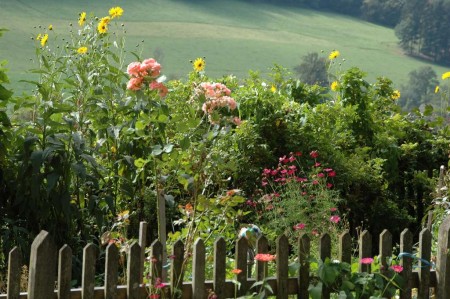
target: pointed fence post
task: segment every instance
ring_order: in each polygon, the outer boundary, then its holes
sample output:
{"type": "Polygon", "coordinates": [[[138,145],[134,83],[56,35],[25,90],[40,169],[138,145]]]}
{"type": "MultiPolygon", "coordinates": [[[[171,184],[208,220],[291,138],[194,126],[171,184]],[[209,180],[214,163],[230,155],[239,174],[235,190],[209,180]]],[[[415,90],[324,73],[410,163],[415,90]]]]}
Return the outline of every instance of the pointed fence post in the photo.
{"type": "Polygon", "coordinates": [[[247,269],[248,257],[248,240],[244,237],[240,237],[236,242],[236,247],[235,252],[236,258],[235,262],[236,268],[242,270],[242,272],[238,274],[237,275],[236,280],[241,284],[240,288],[238,292],[238,295],[243,295],[247,292],[248,288],[247,283],[247,277],[248,277],[247,273],[248,267],[247,269]]]}
{"type": "MultiPolygon", "coordinates": [[[[259,281],[263,280],[266,276],[267,275],[266,271],[267,271],[265,263],[261,261],[256,261],[255,271],[256,273],[256,280],[259,281]]],[[[256,251],[258,254],[261,253],[263,254],[268,252],[268,241],[266,237],[265,236],[261,236],[257,239],[256,246],[256,251]]]]}
{"type": "MultiPolygon", "coordinates": [[[[370,233],[366,230],[361,234],[359,241],[359,257],[360,261],[364,258],[372,257],[372,251],[371,253],[372,247],[372,237],[370,233]]],[[[363,264],[359,261],[359,272],[364,272],[371,273],[371,265],[369,264],[363,264]]]]}
{"type": "Polygon", "coordinates": [[[117,289],[118,277],[119,255],[119,250],[116,244],[112,243],[107,246],[106,250],[105,269],[105,278],[104,295],[105,299],[112,299],[117,298],[117,289]]]}
{"type": "Polygon", "coordinates": [[[277,292],[276,299],[288,299],[288,283],[289,271],[288,267],[289,267],[288,263],[289,255],[289,242],[287,237],[283,234],[277,238],[276,258],[277,286],[277,292]]]}
{"type": "Polygon", "coordinates": [[[21,255],[20,250],[16,245],[9,253],[8,265],[7,296],[8,299],[19,299],[20,295],[20,287],[21,265],[21,255]]]}
{"type": "Polygon", "coordinates": [[[192,298],[196,298],[201,299],[206,298],[205,281],[205,247],[204,243],[202,239],[197,239],[194,244],[193,258],[192,267],[192,275],[193,279],[192,284],[192,298]]]}
{"type": "Polygon", "coordinates": [[[128,251],[127,272],[127,299],[139,299],[139,294],[140,290],[139,286],[141,277],[140,271],[141,267],[140,263],[141,259],[141,248],[137,242],[134,242],[130,247],[128,251]]]}
{"type": "Polygon", "coordinates": [[[339,261],[347,263],[351,265],[352,251],[352,239],[350,234],[347,229],[340,235],[339,240],[339,261]]]}
{"type": "Polygon", "coordinates": [[[309,298],[309,294],[308,290],[309,284],[309,279],[310,265],[309,261],[310,249],[310,239],[306,233],[300,235],[298,242],[299,258],[300,265],[298,281],[299,287],[297,297],[300,298],[309,298]]]}
{"type": "Polygon", "coordinates": [[[225,284],[226,276],[226,242],[224,238],[220,237],[215,241],[214,246],[214,258],[213,279],[214,291],[218,298],[222,298],[225,296],[226,282],[225,284]]]}
{"type": "Polygon", "coordinates": [[[83,252],[82,278],[82,299],[94,299],[95,277],[96,252],[96,248],[94,244],[90,243],[85,246],[83,252]]]}
{"type": "Polygon", "coordinates": [[[28,298],[33,299],[46,299],[54,297],[54,290],[56,266],[57,255],[56,252],[56,248],[48,232],[44,231],[41,231],[32,243],[31,250],[29,270],[28,293],[28,298]]]}
{"type": "Polygon", "coordinates": [[[140,221],[139,234],[139,244],[141,249],[140,260],[140,272],[139,283],[143,283],[144,264],[145,260],[145,250],[147,243],[147,222],[143,221],[141,223],[140,221]]]}
{"type": "MultiPolygon", "coordinates": [[[[405,286],[400,292],[400,299],[411,299],[412,287],[412,279],[411,281],[412,273],[412,258],[408,256],[403,256],[400,263],[403,268],[403,270],[400,275],[404,278],[405,282],[405,286]]],[[[413,247],[413,235],[408,229],[404,229],[400,237],[400,253],[412,253],[413,247]]]]}
{"type": "Polygon", "coordinates": [[[382,268],[381,267],[380,272],[385,275],[388,271],[388,263],[387,259],[388,259],[392,257],[392,234],[386,229],[380,234],[379,245],[379,250],[382,268]]]}
{"type": "Polygon", "coordinates": [[[436,265],[437,283],[437,293],[436,299],[448,299],[450,295],[450,216],[447,216],[443,221],[439,228],[438,243],[438,252],[436,265]]]}
{"type": "Polygon", "coordinates": [[[426,228],[420,232],[419,237],[419,252],[421,260],[419,262],[419,282],[418,299],[428,299],[430,292],[430,269],[431,267],[429,262],[431,257],[431,244],[432,236],[430,231],[426,228]],[[427,261],[428,263],[421,262],[422,260],[427,261]]]}
{"type": "Polygon", "coordinates": [[[59,251],[58,274],[58,289],[57,291],[59,299],[70,298],[72,274],[72,250],[66,243],[59,251]]]}
{"type": "Polygon", "coordinates": [[[184,274],[183,272],[184,252],[184,245],[181,240],[177,240],[173,245],[172,254],[172,259],[170,275],[171,275],[171,290],[172,298],[179,298],[175,294],[182,291],[182,287],[184,274]]]}
{"type": "MultiPolygon", "coordinates": [[[[319,250],[320,258],[324,263],[327,258],[331,258],[331,240],[330,236],[326,233],[321,236],[319,246],[319,250]]],[[[330,297],[330,289],[324,285],[323,284],[322,291],[322,298],[325,299],[329,299],[330,297]]]]}

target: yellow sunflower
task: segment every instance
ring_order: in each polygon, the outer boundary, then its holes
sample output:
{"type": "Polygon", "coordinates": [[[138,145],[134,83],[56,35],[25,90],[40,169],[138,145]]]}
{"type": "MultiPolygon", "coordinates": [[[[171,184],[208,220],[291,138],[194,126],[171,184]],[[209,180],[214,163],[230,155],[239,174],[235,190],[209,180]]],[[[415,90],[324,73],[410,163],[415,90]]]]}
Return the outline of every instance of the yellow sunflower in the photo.
{"type": "Polygon", "coordinates": [[[44,34],[40,40],[41,45],[43,48],[46,44],[48,40],[48,34],[44,34]]]}
{"type": "Polygon", "coordinates": [[[204,59],[202,58],[197,58],[193,63],[193,67],[196,72],[199,72],[204,70],[205,69],[205,65],[206,63],[204,59]]]}
{"type": "Polygon", "coordinates": [[[440,88],[441,87],[437,86],[435,87],[435,91],[433,92],[438,93],[439,92],[440,88]]]}
{"type": "Polygon", "coordinates": [[[332,60],[333,60],[340,56],[340,52],[336,50],[332,51],[329,55],[329,59],[332,60]]]}
{"type": "Polygon", "coordinates": [[[107,27],[107,23],[101,22],[100,22],[97,27],[98,32],[102,34],[107,32],[108,28],[107,27]]]}
{"type": "Polygon", "coordinates": [[[401,95],[400,92],[401,91],[395,90],[394,90],[391,96],[392,99],[395,100],[399,99],[401,95]]]}
{"type": "Polygon", "coordinates": [[[332,91],[337,91],[337,90],[339,86],[338,82],[336,81],[332,82],[332,83],[330,87],[332,91]]]}
{"type": "Polygon", "coordinates": [[[120,7],[112,7],[109,11],[109,16],[110,14],[111,18],[113,18],[122,16],[123,12],[123,9],[120,7]]]}
{"type": "Polygon", "coordinates": [[[102,23],[106,24],[106,25],[110,23],[111,19],[111,17],[107,16],[102,18],[101,17],[100,23],[102,23]]]}
{"type": "Polygon", "coordinates": [[[86,12],[82,12],[80,15],[79,19],[78,20],[78,24],[81,26],[83,26],[84,22],[85,24],[86,18],[86,12]]]}
{"type": "Polygon", "coordinates": [[[87,47],[80,47],[79,49],[78,47],[77,53],[79,54],[83,54],[87,53],[88,49],[87,47]]]}
{"type": "Polygon", "coordinates": [[[450,78],[450,72],[447,72],[442,75],[442,79],[444,80],[448,78],[450,78]]]}

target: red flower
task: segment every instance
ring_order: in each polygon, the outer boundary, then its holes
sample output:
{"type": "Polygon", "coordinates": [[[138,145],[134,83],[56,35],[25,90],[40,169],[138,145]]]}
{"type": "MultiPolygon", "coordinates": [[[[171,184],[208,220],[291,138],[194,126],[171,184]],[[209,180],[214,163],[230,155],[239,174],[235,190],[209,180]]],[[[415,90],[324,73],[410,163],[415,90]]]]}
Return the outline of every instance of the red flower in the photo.
{"type": "Polygon", "coordinates": [[[330,217],[330,221],[337,224],[341,219],[339,216],[335,215],[334,215],[330,217]]]}
{"type": "Polygon", "coordinates": [[[335,177],[336,176],[336,172],[334,171],[330,171],[329,173],[328,171],[328,176],[331,177],[335,177]]]}
{"type": "Polygon", "coordinates": [[[392,265],[390,268],[397,273],[401,273],[403,271],[403,267],[400,265],[392,265]]]}
{"type": "Polygon", "coordinates": [[[260,254],[262,253],[255,255],[255,260],[263,262],[268,262],[272,261],[276,259],[276,257],[275,255],[267,254],[260,254]]]}
{"type": "Polygon", "coordinates": [[[329,190],[330,189],[333,187],[333,184],[329,183],[328,182],[326,186],[329,190]]]}
{"type": "Polygon", "coordinates": [[[311,153],[310,151],[310,156],[314,159],[316,159],[319,155],[317,151],[312,151],[311,153]]]}
{"type": "Polygon", "coordinates": [[[294,155],[297,156],[302,156],[302,153],[300,152],[295,152],[294,155]]]}
{"type": "Polygon", "coordinates": [[[322,178],[326,175],[323,173],[319,173],[316,175],[320,178],[322,178]]]}
{"type": "Polygon", "coordinates": [[[160,295],[158,294],[150,294],[148,298],[152,299],[156,299],[160,298],[160,295]]]}
{"type": "Polygon", "coordinates": [[[360,259],[360,263],[363,264],[367,265],[372,263],[374,260],[373,258],[368,257],[360,259]]]}
{"type": "Polygon", "coordinates": [[[300,230],[304,229],[306,225],[303,223],[299,223],[293,226],[294,231],[295,230],[300,230]]]}
{"type": "Polygon", "coordinates": [[[237,275],[241,273],[242,271],[242,270],[237,268],[230,271],[232,272],[232,273],[237,275]]]}

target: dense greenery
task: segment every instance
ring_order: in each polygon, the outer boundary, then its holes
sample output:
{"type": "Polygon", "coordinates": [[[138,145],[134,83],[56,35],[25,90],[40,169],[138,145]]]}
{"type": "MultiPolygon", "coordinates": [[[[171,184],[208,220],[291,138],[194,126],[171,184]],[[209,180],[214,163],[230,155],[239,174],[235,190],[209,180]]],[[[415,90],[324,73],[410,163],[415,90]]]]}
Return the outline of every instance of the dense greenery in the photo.
{"type": "MultiPolygon", "coordinates": [[[[14,244],[20,246],[26,257],[30,241],[41,229],[49,230],[58,245],[69,243],[79,261],[84,243],[95,242],[102,253],[105,245],[112,242],[120,244],[135,235],[139,221],[157,218],[157,210],[167,207],[166,220],[159,218],[159,224],[169,231],[169,244],[179,238],[191,245],[197,236],[204,238],[207,247],[211,247],[216,236],[223,235],[231,245],[241,224],[252,223],[262,226],[267,236],[285,232],[293,236],[298,229],[318,236],[322,223],[343,225],[336,230],[349,227],[354,236],[361,229],[370,229],[375,237],[387,227],[396,237],[405,226],[417,234],[426,211],[431,205],[431,194],[440,165],[446,164],[449,139],[446,110],[435,113],[430,105],[407,114],[403,112],[397,102],[401,96],[388,78],[381,77],[369,83],[364,72],[356,66],[341,72],[338,60],[339,50],[324,58],[312,56],[326,65],[328,84],[311,84],[297,80],[285,67],[274,65],[268,78],[251,71],[246,79],[229,76],[210,78],[203,57],[193,61],[194,70],[180,80],[167,80],[160,64],[153,59],[134,53],[133,59],[127,59],[124,50],[124,29],[117,20],[122,15],[113,10],[110,17],[81,16],[69,41],[47,43],[52,27],[44,28],[35,41],[37,65],[31,71],[39,75],[38,81],[29,81],[30,93],[19,97],[8,91],[5,69],[0,69],[1,125],[0,169],[1,257],[0,267],[5,268],[5,257],[14,244]],[[270,191],[266,188],[268,170],[275,182],[287,182],[270,191]],[[297,201],[305,208],[296,214],[297,201]]],[[[153,227],[151,238],[157,237],[157,227],[153,227]]],[[[75,267],[74,279],[79,279],[79,268],[75,267]]]]}

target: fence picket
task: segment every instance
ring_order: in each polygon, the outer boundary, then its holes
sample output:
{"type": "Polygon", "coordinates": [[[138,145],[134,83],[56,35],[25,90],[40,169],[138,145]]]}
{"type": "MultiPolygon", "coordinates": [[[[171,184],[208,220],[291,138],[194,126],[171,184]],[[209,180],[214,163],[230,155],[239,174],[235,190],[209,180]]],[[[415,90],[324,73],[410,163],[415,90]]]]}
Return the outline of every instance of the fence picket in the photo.
{"type": "Polygon", "coordinates": [[[66,244],[59,250],[58,269],[58,284],[57,295],[59,299],[70,298],[71,285],[72,271],[72,249],[66,244]]]}
{"type": "Polygon", "coordinates": [[[163,247],[160,241],[159,240],[155,240],[151,245],[150,262],[150,275],[152,283],[154,284],[157,278],[163,279],[162,278],[162,266],[164,261],[163,260],[163,247]]]}
{"type": "MultiPolygon", "coordinates": [[[[359,241],[359,259],[361,260],[362,258],[371,257],[372,255],[372,237],[370,233],[366,230],[361,234],[359,241]]],[[[359,271],[362,272],[366,272],[371,273],[371,265],[369,264],[365,264],[359,263],[359,271]]]]}
{"type": "Polygon", "coordinates": [[[450,216],[447,216],[442,222],[439,228],[438,247],[438,252],[436,264],[437,274],[437,278],[436,299],[447,299],[450,295],[450,216]]]}
{"type": "Polygon", "coordinates": [[[206,298],[205,281],[205,247],[203,239],[197,239],[194,244],[193,258],[192,275],[193,279],[192,284],[192,298],[197,298],[199,299],[206,298]]]}
{"type": "Polygon", "coordinates": [[[419,262],[419,290],[417,298],[420,299],[428,299],[430,291],[430,266],[429,262],[431,257],[431,244],[432,236],[430,231],[426,228],[420,232],[419,237],[419,255],[421,259],[419,262]],[[422,260],[428,261],[425,264],[422,260]]]}
{"type": "MultiPolygon", "coordinates": [[[[331,240],[330,236],[326,233],[321,236],[319,246],[319,251],[320,259],[324,262],[327,258],[331,258],[331,240]]],[[[329,288],[324,285],[323,284],[322,291],[322,298],[325,299],[329,299],[330,297],[330,292],[329,288]]]]}
{"type": "Polygon", "coordinates": [[[347,229],[340,235],[339,240],[339,260],[346,263],[351,264],[352,252],[352,239],[350,234],[347,229]]]}
{"type": "Polygon", "coordinates": [[[392,235],[389,231],[385,229],[380,235],[379,243],[379,247],[380,263],[382,266],[380,270],[381,273],[386,274],[388,271],[388,261],[392,256],[392,235]]]}
{"type": "Polygon", "coordinates": [[[225,282],[226,276],[226,242],[224,238],[220,237],[215,241],[214,246],[214,270],[213,279],[214,291],[218,298],[223,298],[225,293],[226,286],[225,282]]]}
{"type": "Polygon", "coordinates": [[[116,298],[117,294],[118,273],[119,257],[119,252],[118,248],[116,244],[113,243],[108,245],[106,249],[105,272],[105,280],[104,295],[105,299],[112,299],[116,298]]]}
{"type": "Polygon", "coordinates": [[[139,285],[141,277],[139,273],[141,272],[135,270],[141,268],[140,262],[141,260],[141,249],[140,245],[135,241],[129,248],[128,252],[127,271],[127,299],[139,299],[139,285]]]}
{"type": "Polygon", "coordinates": [[[248,288],[247,283],[247,270],[248,248],[248,242],[246,238],[244,237],[240,237],[236,242],[236,247],[235,251],[236,259],[236,268],[242,270],[242,272],[238,274],[237,275],[236,280],[241,284],[240,288],[238,292],[238,295],[244,295],[248,288]]]}
{"type": "Polygon", "coordinates": [[[145,249],[147,245],[147,226],[148,228],[147,222],[143,221],[140,222],[139,231],[139,242],[138,240],[141,249],[140,260],[140,273],[139,282],[142,283],[143,281],[144,266],[145,260],[145,249]]]}
{"type": "MultiPolygon", "coordinates": [[[[400,299],[411,299],[412,279],[411,280],[412,274],[412,258],[408,256],[403,256],[399,264],[404,268],[400,275],[404,278],[405,282],[405,288],[400,291],[400,299]]],[[[400,238],[400,253],[411,253],[413,249],[413,236],[411,232],[407,229],[402,231],[400,238]]]]}
{"type": "Polygon", "coordinates": [[[96,252],[96,248],[94,244],[89,244],[84,247],[83,254],[82,278],[82,299],[94,299],[95,277],[96,252]]]}
{"type": "Polygon", "coordinates": [[[288,263],[289,255],[289,243],[288,239],[286,235],[282,235],[277,238],[276,256],[277,278],[277,282],[276,284],[277,288],[277,292],[276,299],[288,299],[288,283],[289,271],[288,267],[289,267],[288,263]]]}
{"type": "MultiPolygon", "coordinates": [[[[265,263],[261,261],[256,261],[255,271],[256,275],[256,280],[260,281],[264,279],[267,275],[266,270],[265,263]]],[[[261,236],[257,239],[256,246],[256,252],[259,253],[267,253],[268,251],[268,241],[266,237],[265,236],[261,236]]]]}
{"type": "Polygon", "coordinates": [[[32,243],[31,250],[29,270],[28,293],[28,297],[31,299],[44,299],[53,298],[54,292],[55,275],[56,265],[56,248],[48,232],[44,231],[41,231],[32,243]]]}
{"type": "Polygon", "coordinates": [[[18,299],[20,295],[20,287],[21,265],[21,256],[20,249],[16,246],[9,252],[8,269],[8,274],[7,297],[9,299],[18,299]]]}
{"type": "MultiPolygon", "coordinates": [[[[171,260],[172,258],[170,276],[171,282],[171,293],[173,297],[176,292],[181,291],[184,274],[183,272],[184,250],[184,245],[181,240],[177,240],[174,244],[172,249],[172,253],[171,260]]],[[[175,298],[179,298],[176,295],[175,298]]]]}
{"type": "Polygon", "coordinates": [[[309,275],[310,265],[309,261],[310,253],[310,240],[309,236],[305,233],[300,235],[298,242],[298,249],[299,253],[298,253],[300,265],[299,273],[298,278],[298,285],[299,285],[297,294],[299,298],[309,298],[309,294],[308,290],[309,284],[309,275]]]}

